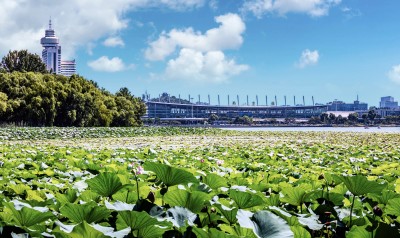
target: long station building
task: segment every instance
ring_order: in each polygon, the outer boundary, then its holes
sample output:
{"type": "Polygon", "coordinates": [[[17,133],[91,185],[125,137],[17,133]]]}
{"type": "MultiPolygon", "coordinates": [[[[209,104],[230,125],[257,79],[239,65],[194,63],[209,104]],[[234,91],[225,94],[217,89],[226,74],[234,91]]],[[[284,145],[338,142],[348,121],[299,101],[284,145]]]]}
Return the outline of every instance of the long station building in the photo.
{"type": "Polygon", "coordinates": [[[232,105],[227,106],[217,105],[191,104],[185,104],[165,102],[148,101],[146,102],[147,108],[147,118],[158,118],[162,120],[175,120],[180,121],[201,120],[205,120],[209,118],[211,114],[215,114],[221,119],[230,119],[238,117],[247,116],[254,118],[264,119],[267,118],[310,118],[314,116],[318,116],[327,111],[327,105],[314,105],[306,106],[302,105],[296,106],[252,106],[246,105],[242,106],[232,105]]]}

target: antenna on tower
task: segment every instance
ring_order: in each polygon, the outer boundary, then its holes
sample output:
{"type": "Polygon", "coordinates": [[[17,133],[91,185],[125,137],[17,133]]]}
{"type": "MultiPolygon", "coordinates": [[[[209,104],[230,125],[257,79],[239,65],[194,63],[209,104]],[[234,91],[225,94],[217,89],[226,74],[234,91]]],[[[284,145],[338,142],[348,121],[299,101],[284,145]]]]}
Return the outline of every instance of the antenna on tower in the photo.
{"type": "Polygon", "coordinates": [[[52,26],[51,17],[50,15],[49,24],[49,29],[52,29],[52,26]]]}

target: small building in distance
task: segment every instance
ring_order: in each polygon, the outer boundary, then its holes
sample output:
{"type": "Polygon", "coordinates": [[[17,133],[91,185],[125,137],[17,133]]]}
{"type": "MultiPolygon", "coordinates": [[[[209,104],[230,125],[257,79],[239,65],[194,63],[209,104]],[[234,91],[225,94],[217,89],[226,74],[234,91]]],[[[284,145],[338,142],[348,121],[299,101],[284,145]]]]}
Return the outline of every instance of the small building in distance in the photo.
{"type": "Polygon", "coordinates": [[[59,74],[63,75],[68,77],[76,73],[76,64],[75,60],[63,61],[61,59],[61,46],[59,43],[59,38],[55,35],[55,31],[52,28],[52,24],[50,19],[49,24],[49,28],[45,32],[45,37],[41,38],[40,42],[43,47],[42,55],[42,59],[45,65],[47,70],[52,73],[59,74]]]}
{"type": "Polygon", "coordinates": [[[352,103],[346,103],[342,101],[335,100],[332,102],[327,103],[328,109],[328,111],[364,111],[368,110],[368,104],[359,101],[357,95],[357,100],[356,100],[352,103]]]}
{"type": "Polygon", "coordinates": [[[71,75],[76,74],[76,65],[75,60],[71,60],[69,61],[61,61],[61,69],[60,74],[61,74],[68,77],[73,76],[71,75]]]}
{"type": "Polygon", "coordinates": [[[397,101],[394,101],[394,97],[390,96],[384,96],[386,97],[381,97],[381,102],[380,100],[379,107],[382,108],[395,109],[399,108],[398,103],[397,101]]]}

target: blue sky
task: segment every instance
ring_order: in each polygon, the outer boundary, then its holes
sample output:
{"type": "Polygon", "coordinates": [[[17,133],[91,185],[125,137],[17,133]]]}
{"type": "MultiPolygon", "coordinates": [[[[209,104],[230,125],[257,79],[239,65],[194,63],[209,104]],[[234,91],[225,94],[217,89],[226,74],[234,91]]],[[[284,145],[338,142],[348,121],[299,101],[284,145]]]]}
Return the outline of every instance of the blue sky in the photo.
{"type": "Polygon", "coordinates": [[[359,95],[360,100],[376,106],[381,96],[393,96],[400,101],[400,2],[391,0],[222,0],[86,0],[56,1],[0,0],[0,52],[2,56],[11,49],[27,49],[38,54],[42,51],[39,42],[51,16],[54,28],[61,41],[64,59],[76,58],[78,73],[112,92],[126,86],[138,97],[146,91],[154,98],[164,91],[187,99],[189,94],[197,100],[200,93],[202,101],[207,101],[207,95],[211,94],[211,103],[217,103],[217,94],[221,95],[221,104],[226,104],[228,93],[232,99],[240,95],[240,103],[244,103],[248,94],[250,103],[258,95],[260,104],[265,104],[265,94],[271,99],[276,95],[281,105],[285,95],[289,104],[293,104],[293,95],[299,103],[303,95],[309,105],[313,96],[318,103],[326,103],[336,99],[351,102],[359,95]]]}

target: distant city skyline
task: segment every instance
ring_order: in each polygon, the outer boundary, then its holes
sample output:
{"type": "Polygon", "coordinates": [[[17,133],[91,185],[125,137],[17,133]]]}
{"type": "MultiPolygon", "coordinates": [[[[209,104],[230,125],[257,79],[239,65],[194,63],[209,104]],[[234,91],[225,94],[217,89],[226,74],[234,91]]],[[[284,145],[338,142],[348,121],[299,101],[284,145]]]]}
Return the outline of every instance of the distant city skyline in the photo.
{"type": "Polygon", "coordinates": [[[75,58],[77,70],[80,75],[97,82],[99,86],[113,92],[125,86],[137,96],[141,96],[145,91],[155,96],[164,92],[174,95],[200,95],[205,98],[209,95],[221,95],[221,100],[228,95],[245,99],[246,95],[279,97],[281,102],[286,95],[288,99],[307,97],[310,102],[312,95],[318,103],[332,102],[336,99],[346,102],[353,102],[358,94],[360,102],[366,102],[370,106],[379,106],[381,97],[390,96],[400,98],[400,23],[400,2],[389,0],[370,2],[359,0],[306,0],[302,1],[284,0],[177,0],[173,1],[139,0],[111,1],[101,0],[94,2],[86,0],[56,1],[28,1],[0,0],[0,55],[4,55],[10,50],[27,49],[31,52],[41,55],[42,46],[38,43],[47,27],[49,16],[56,27],[65,58],[75,58]]]}

